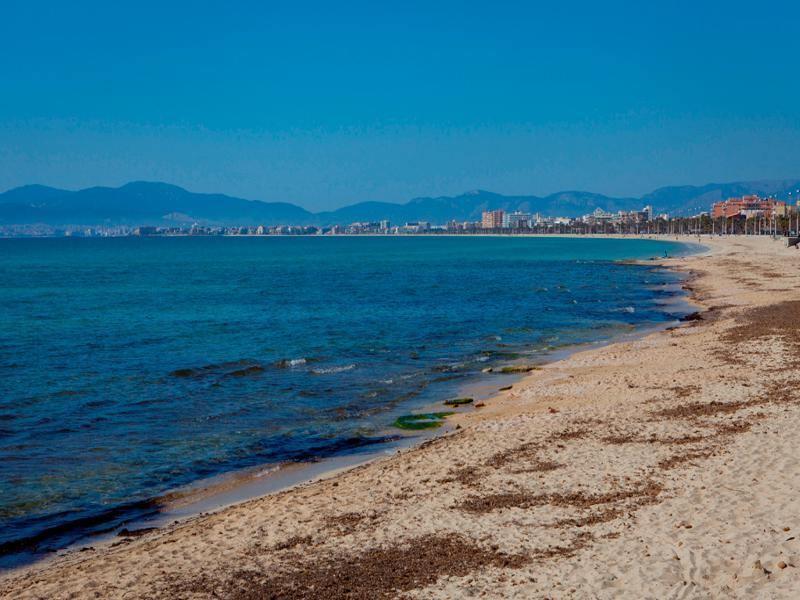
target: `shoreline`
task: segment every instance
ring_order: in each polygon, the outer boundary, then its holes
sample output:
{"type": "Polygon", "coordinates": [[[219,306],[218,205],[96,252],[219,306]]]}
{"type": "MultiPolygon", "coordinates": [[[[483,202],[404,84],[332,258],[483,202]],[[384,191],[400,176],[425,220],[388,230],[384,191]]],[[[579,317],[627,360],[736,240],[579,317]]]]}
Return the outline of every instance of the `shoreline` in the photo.
{"type": "MultiPolygon", "coordinates": [[[[322,239],[360,237],[400,237],[404,238],[427,237],[537,237],[547,238],[558,237],[564,238],[629,239],[661,239],[665,241],[681,238],[696,238],[700,236],[730,237],[742,234],[682,234],[650,233],[645,232],[635,233],[492,233],[467,232],[463,233],[442,232],[444,233],[349,233],[327,234],[217,234],[175,234],[100,236],[8,236],[4,237],[0,236],[0,240],[73,239],[79,240],[94,239],[139,239],[178,238],[209,238],[232,239],[241,238],[245,239],[300,238],[318,238],[322,239]]],[[[749,237],[774,237],[771,235],[763,234],[749,237]]]]}
{"type": "MultiPolygon", "coordinates": [[[[248,501],[322,481],[348,470],[373,463],[416,448],[428,442],[455,433],[460,417],[476,412],[475,404],[485,404],[502,397],[525,381],[527,374],[472,373],[470,379],[453,389],[455,397],[474,397],[474,404],[454,409],[454,414],[447,418],[442,427],[416,432],[399,432],[399,438],[347,453],[316,457],[307,461],[267,463],[224,473],[181,486],[141,502],[151,508],[144,514],[135,514],[110,528],[93,533],[78,534],[75,540],[53,551],[9,554],[12,558],[10,565],[0,568],[0,580],[34,569],[46,568],[48,564],[91,547],[95,549],[111,547],[120,540],[120,531],[130,531],[136,534],[140,531],[159,529],[218,512],[248,501]]],[[[566,360],[574,354],[644,337],[652,333],[680,325],[680,319],[634,327],[632,331],[621,331],[605,339],[570,344],[543,352],[522,362],[542,366],[566,360]]],[[[664,314],[688,313],[691,303],[686,290],[672,294],[664,303],[655,301],[664,314]]],[[[613,260],[616,264],[660,268],[660,260],[654,257],[650,259],[613,260]]],[[[444,410],[439,399],[414,408],[413,413],[444,410]]],[[[681,257],[694,255],[702,251],[695,242],[683,241],[681,257]]],[[[670,285],[684,287],[685,278],[670,285]]],[[[628,239],[632,236],[619,235],[619,239],[628,239]]]]}
{"type": "MultiPolygon", "coordinates": [[[[261,536],[267,536],[258,546],[266,549],[260,560],[279,567],[288,560],[282,539],[292,539],[291,532],[304,540],[303,533],[328,529],[334,533],[332,541],[298,542],[290,547],[300,550],[305,557],[324,556],[329,552],[362,548],[361,536],[370,533],[372,541],[365,546],[390,545],[403,540],[409,542],[409,533],[436,532],[442,528],[441,519],[434,518],[434,514],[445,514],[444,528],[457,530],[470,539],[478,540],[480,547],[485,549],[475,534],[483,530],[510,556],[516,556],[520,549],[520,524],[510,530],[501,517],[529,520],[517,507],[533,501],[523,498],[511,498],[508,491],[501,491],[505,483],[488,470],[477,482],[470,470],[486,471],[489,467],[482,464],[486,456],[522,439],[531,439],[540,453],[571,454],[576,452],[587,462],[594,458],[581,452],[580,445],[570,441],[581,437],[561,437],[563,450],[553,450],[552,442],[542,447],[539,441],[557,434],[567,420],[577,427],[586,427],[593,419],[608,421],[621,418],[616,412],[624,412],[628,404],[635,404],[638,400],[625,398],[627,394],[653,396],[645,401],[658,406],[669,402],[683,405],[697,394],[699,402],[731,402],[730,398],[716,392],[705,397],[702,390],[684,389],[693,386],[702,388],[709,377],[703,377],[699,383],[689,375],[697,370],[696,361],[705,351],[702,346],[709,344],[730,328],[730,322],[723,328],[721,322],[730,320],[728,313],[737,307],[772,306],[780,297],[778,286],[781,280],[773,276],[747,272],[736,275],[745,282],[736,286],[723,277],[709,272],[733,268],[738,261],[740,267],[748,261],[747,254],[742,255],[736,247],[744,244],[745,250],[757,251],[780,265],[780,272],[791,272],[790,278],[796,277],[792,250],[778,247],[779,241],[730,239],[714,241],[714,247],[707,253],[686,258],[663,261],[666,265],[696,271],[689,286],[694,288],[695,301],[712,311],[700,321],[681,328],[654,333],[633,341],[616,342],[598,349],[589,349],[574,353],[569,358],[551,363],[515,384],[512,391],[487,402],[486,408],[457,416],[453,422],[462,427],[449,435],[426,442],[387,460],[368,463],[334,475],[322,481],[303,485],[266,497],[256,498],[206,516],[202,516],[126,543],[116,548],[97,551],[95,557],[86,555],[65,557],[24,574],[14,573],[0,580],[0,594],[27,591],[27,585],[52,592],[60,589],[51,585],[62,576],[69,582],[68,588],[76,591],[78,583],[75,577],[83,565],[96,574],[92,581],[111,596],[119,595],[124,588],[116,587],[106,577],[132,567],[135,556],[141,557],[144,550],[157,551],[158,557],[146,563],[159,565],[175,575],[192,580],[191,569],[167,559],[168,544],[177,543],[195,558],[219,553],[208,545],[214,537],[204,531],[209,528],[215,533],[226,530],[225,525],[244,521],[257,530],[260,525],[275,524],[276,530],[262,531],[261,536]],[[653,367],[655,372],[638,376],[619,361],[638,359],[637,354],[650,355],[652,349],[663,363],[653,367]],[[326,525],[326,515],[317,515],[312,508],[327,513],[341,511],[337,506],[339,496],[347,499],[348,515],[359,510],[360,519],[352,517],[353,525],[326,525]],[[416,512],[409,513],[406,500],[415,498],[424,505],[437,504],[433,514],[426,509],[417,515],[415,531],[405,531],[399,524],[416,512]],[[452,505],[462,506],[481,491],[492,503],[505,502],[506,509],[490,505],[458,510],[447,509],[452,505]],[[396,483],[400,493],[397,497],[388,489],[375,489],[375,481],[388,477],[396,483]],[[675,378],[665,380],[661,371],[672,373],[685,373],[680,381],[675,378]],[[438,471],[434,477],[447,477],[449,468],[451,482],[424,476],[438,471]],[[475,515],[475,523],[464,521],[463,511],[475,515]],[[415,474],[413,478],[397,476],[408,471],[415,474]],[[435,496],[445,496],[445,504],[435,501],[435,496]],[[674,393],[675,398],[660,398],[665,393],[674,393]],[[729,300],[733,307],[720,303],[721,298],[729,300]],[[193,536],[202,534],[204,540],[192,540],[193,536]],[[703,338],[703,345],[693,342],[698,337],[703,338]],[[369,496],[374,502],[365,502],[364,496],[369,496]],[[585,395],[589,389],[596,390],[589,396],[585,395]],[[733,263],[726,267],[725,260],[733,263]],[[429,497],[434,489],[434,498],[429,497]]],[[[594,517],[600,521],[573,523],[562,526],[571,530],[576,529],[592,535],[592,544],[579,536],[573,536],[572,544],[566,544],[561,531],[542,529],[532,523],[523,527],[536,527],[534,539],[549,543],[558,555],[575,555],[587,552],[590,547],[596,550],[618,544],[612,540],[626,538],[625,530],[607,532],[608,536],[584,530],[604,527],[624,519],[629,529],[640,535],[653,525],[652,518],[642,523],[639,514],[651,512],[661,503],[681,500],[681,495],[670,495],[663,491],[676,482],[669,479],[672,469],[691,469],[693,480],[699,477],[690,464],[714,459],[717,455],[709,450],[692,450],[690,458],[666,469],[668,480],[658,483],[659,492],[652,488],[642,495],[605,500],[598,506],[640,498],[647,500],[639,506],[627,506],[633,511],[629,517],[607,514],[594,517]]],[[[472,585],[499,595],[511,595],[507,584],[498,579],[498,570],[503,573],[510,570],[490,561],[486,564],[471,569],[463,575],[451,565],[439,568],[450,573],[442,581],[440,572],[433,580],[423,578],[433,596],[458,589],[463,591],[464,577],[473,578],[472,585]]],[[[509,473],[504,477],[520,479],[520,484],[543,479],[545,488],[558,488],[558,482],[547,483],[546,479],[564,467],[543,468],[564,459],[554,455],[553,460],[537,457],[532,471],[509,473]]],[[[184,590],[168,586],[173,584],[156,575],[156,570],[141,583],[136,595],[164,593],[168,590],[183,598],[184,590]]],[[[645,460],[634,446],[644,443],[652,454],[655,447],[662,454],[667,442],[656,444],[634,441],[630,442],[609,442],[612,455],[621,451],[636,450],[627,460],[645,460]]],[[[608,487],[609,482],[592,471],[583,470],[579,479],[587,490],[584,494],[608,487]]],[[[574,505],[565,499],[554,504],[556,491],[551,490],[547,507],[533,511],[545,517],[559,514],[574,505]]],[[[232,551],[241,546],[240,536],[252,541],[253,532],[244,533],[240,528],[240,534],[224,542],[225,549],[232,551]]],[[[513,455],[514,464],[528,462],[528,446],[522,449],[513,447],[505,449],[513,455]]],[[[526,584],[514,573],[502,576],[520,586],[527,585],[526,591],[537,597],[537,585],[526,584]]],[[[749,584],[766,585],[764,574],[754,573],[741,580],[749,584]]],[[[673,438],[687,425],[681,420],[677,425],[671,422],[663,424],[673,438]]],[[[689,449],[702,442],[691,439],[703,437],[690,432],[683,435],[689,440],[677,447],[689,449]]],[[[537,568],[559,563],[556,555],[536,558],[537,568]]],[[[635,575],[624,571],[615,559],[608,558],[631,586],[635,575]]],[[[734,433],[724,433],[726,453],[741,438],[727,438],[734,433]]],[[[604,589],[601,579],[583,583],[595,591],[604,589]]],[[[509,461],[496,459],[488,463],[499,463],[491,469],[506,469],[509,461]]],[[[789,569],[764,566],[773,574],[791,573],[789,569]]],[[[756,418],[748,425],[754,428],[768,420],[769,416],[756,418]]],[[[747,391],[737,388],[726,393],[738,398],[747,391]]],[[[695,502],[684,509],[689,518],[697,507],[695,502]]],[[[539,584],[555,581],[546,574],[541,576],[539,584]]],[[[626,419],[635,420],[639,410],[623,415],[626,419]]],[[[742,431],[741,439],[750,439],[755,433],[742,431]]],[[[787,582],[786,578],[775,575],[770,581],[787,582]]],[[[700,585],[697,576],[691,575],[692,585],[700,585]]],[[[752,404],[765,412],[768,404],[752,404]]],[[[774,342],[767,340],[770,351],[775,352],[774,342]]],[[[781,404],[781,408],[791,411],[792,404],[781,404]]],[[[675,560],[670,558],[666,565],[675,566],[675,560]]],[[[626,481],[624,477],[615,479],[617,484],[626,481]]],[[[197,589],[200,598],[204,596],[200,585],[197,589]]],[[[732,405],[731,414],[738,410],[738,405],[732,405]]],[[[632,477],[640,469],[634,469],[627,477],[632,477]]],[[[648,554],[639,560],[646,561],[652,556],[648,554]]],[[[564,597],[570,597],[568,591],[562,590],[564,597]]],[[[642,427],[650,427],[649,422],[643,422],[642,427]]],[[[700,425],[688,423],[690,429],[700,425]]],[[[576,573],[570,572],[574,584],[576,573]]],[[[658,470],[650,475],[663,475],[658,470]]],[[[726,472],[726,477],[733,477],[732,473],[726,472]]],[[[708,414],[715,418],[716,411],[708,414]]],[[[571,432],[562,431],[561,436],[571,432]]],[[[225,551],[221,556],[230,556],[225,551]]],[[[763,383],[756,380],[753,385],[763,383]]],[[[727,579],[725,585],[732,585],[727,579]]],[[[60,597],[60,591],[53,596],[60,597]]]]}
{"type": "MultiPolygon", "coordinates": [[[[82,551],[88,547],[109,547],[119,540],[119,531],[140,531],[158,529],[227,509],[240,503],[321,481],[345,471],[391,457],[395,454],[414,449],[432,440],[452,434],[456,431],[458,419],[466,414],[475,412],[475,405],[498,399],[526,379],[527,374],[502,374],[472,373],[470,379],[452,390],[457,397],[474,397],[475,403],[462,407],[456,407],[440,428],[413,432],[398,431],[398,439],[346,453],[315,457],[305,461],[267,463],[223,473],[168,490],[162,494],[137,502],[146,508],[132,509],[130,518],[108,528],[83,534],[77,533],[75,540],[53,550],[28,553],[25,549],[7,554],[13,559],[9,566],[0,566],[0,580],[33,569],[44,568],[51,562],[82,551]]],[[[565,360],[577,353],[643,337],[652,333],[680,325],[680,318],[673,321],[636,326],[632,331],[621,331],[604,339],[569,344],[543,352],[532,358],[537,367],[565,360]]],[[[669,297],[673,310],[666,310],[666,304],[655,302],[665,314],[687,312],[691,302],[685,289],[669,297]]],[[[653,268],[661,267],[658,256],[647,259],[619,259],[611,261],[617,264],[653,268]]],[[[432,412],[443,410],[440,397],[432,402],[415,407],[412,412],[432,412]]],[[[687,256],[699,253],[696,242],[679,242],[684,248],[679,256],[687,256]]],[[[632,236],[595,234],[591,237],[628,239],[632,236]]],[[[566,234],[558,237],[589,237],[591,236],[566,234]]],[[[537,234],[533,237],[554,237],[550,234],[537,234]]],[[[679,281],[671,285],[683,287],[679,281]]],[[[508,365],[519,363],[519,358],[508,365]]]]}

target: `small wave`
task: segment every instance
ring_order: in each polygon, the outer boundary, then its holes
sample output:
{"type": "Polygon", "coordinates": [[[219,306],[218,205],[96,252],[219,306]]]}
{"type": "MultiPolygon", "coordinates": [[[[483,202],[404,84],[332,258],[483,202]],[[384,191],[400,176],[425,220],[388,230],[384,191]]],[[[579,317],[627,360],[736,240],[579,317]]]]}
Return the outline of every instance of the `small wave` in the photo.
{"type": "Polygon", "coordinates": [[[306,364],[309,360],[305,358],[297,358],[295,359],[282,359],[275,362],[274,365],[279,368],[290,368],[306,364]]]}
{"type": "Polygon", "coordinates": [[[327,374],[331,374],[343,372],[351,370],[355,368],[357,364],[350,364],[346,365],[333,367],[312,369],[312,373],[319,375],[327,374]]]}
{"type": "Polygon", "coordinates": [[[176,378],[200,378],[215,375],[238,377],[256,374],[264,370],[262,366],[255,361],[246,359],[221,363],[205,365],[206,366],[176,369],[169,374],[176,378]]]}
{"type": "Polygon", "coordinates": [[[465,367],[465,364],[461,362],[446,364],[436,365],[431,368],[432,372],[443,373],[450,373],[457,372],[461,370],[465,367]]]}
{"type": "Polygon", "coordinates": [[[256,473],[254,477],[258,478],[270,475],[275,473],[279,471],[283,466],[279,464],[269,467],[265,468],[256,473]]]}
{"type": "Polygon", "coordinates": [[[112,400],[106,399],[100,400],[95,400],[87,402],[82,406],[85,408],[98,408],[104,406],[110,405],[114,403],[112,400]]]}
{"type": "Polygon", "coordinates": [[[260,365],[256,364],[240,369],[235,370],[225,374],[226,377],[244,377],[258,374],[263,372],[264,368],[260,365]]]}
{"type": "Polygon", "coordinates": [[[511,327],[504,329],[504,333],[510,334],[514,334],[521,333],[526,334],[533,333],[534,329],[530,327],[524,326],[518,327],[511,327]]]}
{"type": "Polygon", "coordinates": [[[635,312],[635,308],[632,306],[628,306],[617,309],[613,309],[615,310],[612,312],[624,312],[630,314],[636,313],[635,312]]]}

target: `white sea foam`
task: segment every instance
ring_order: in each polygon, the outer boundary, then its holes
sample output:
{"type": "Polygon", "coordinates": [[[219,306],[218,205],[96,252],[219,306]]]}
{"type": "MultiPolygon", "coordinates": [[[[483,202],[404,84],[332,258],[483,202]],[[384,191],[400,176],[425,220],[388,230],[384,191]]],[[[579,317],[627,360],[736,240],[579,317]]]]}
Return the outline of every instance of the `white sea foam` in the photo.
{"type": "Polygon", "coordinates": [[[621,308],[614,309],[614,312],[625,312],[631,314],[635,313],[636,309],[631,306],[625,306],[621,308]]]}
{"type": "Polygon", "coordinates": [[[279,465],[275,465],[262,469],[253,475],[258,478],[270,475],[280,470],[282,465],[278,464],[279,465]]]}
{"type": "Polygon", "coordinates": [[[346,365],[326,368],[322,368],[312,369],[312,373],[320,375],[323,374],[330,374],[343,372],[351,370],[355,368],[357,364],[350,364],[346,365]]]}

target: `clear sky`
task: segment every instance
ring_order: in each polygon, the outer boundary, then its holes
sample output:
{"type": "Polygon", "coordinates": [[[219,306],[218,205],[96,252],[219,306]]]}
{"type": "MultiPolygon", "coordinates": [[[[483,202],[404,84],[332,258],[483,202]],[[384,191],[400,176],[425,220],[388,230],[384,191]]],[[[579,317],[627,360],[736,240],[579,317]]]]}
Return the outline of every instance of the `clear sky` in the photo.
{"type": "Polygon", "coordinates": [[[373,2],[149,2],[3,0],[0,10],[0,190],[32,182],[73,189],[94,185],[117,185],[136,179],[168,181],[199,192],[222,192],[254,199],[291,201],[317,211],[363,200],[403,201],[421,195],[450,195],[477,188],[506,193],[543,194],[565,189],[582,189],[617,195],[640,195],[662,185],[800,176],[800,2],[731,1],[373,2]]]}

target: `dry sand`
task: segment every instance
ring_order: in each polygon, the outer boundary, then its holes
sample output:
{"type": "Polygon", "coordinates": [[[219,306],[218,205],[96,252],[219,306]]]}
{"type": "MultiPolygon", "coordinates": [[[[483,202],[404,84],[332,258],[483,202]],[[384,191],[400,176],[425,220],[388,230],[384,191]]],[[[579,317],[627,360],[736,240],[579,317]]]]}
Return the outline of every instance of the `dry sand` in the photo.
{"type": "Polygon", "coordinates": [[[706,310],[701,319],[679,328],[577,354],[535,372],[476,411],[458,417],[460,430],[424,445],[314,483],[250,501],[105,548],[79,552],[6,576],[0,583],[0,596],[11,598],[386,598],[401,596],[416,598],[800,598],[800,408],[795,391],[800,383],[800,252],[766,238],[704,240],[711,253],[666,263],[693,273],[689,284],[695,301],[706,310]]]}

